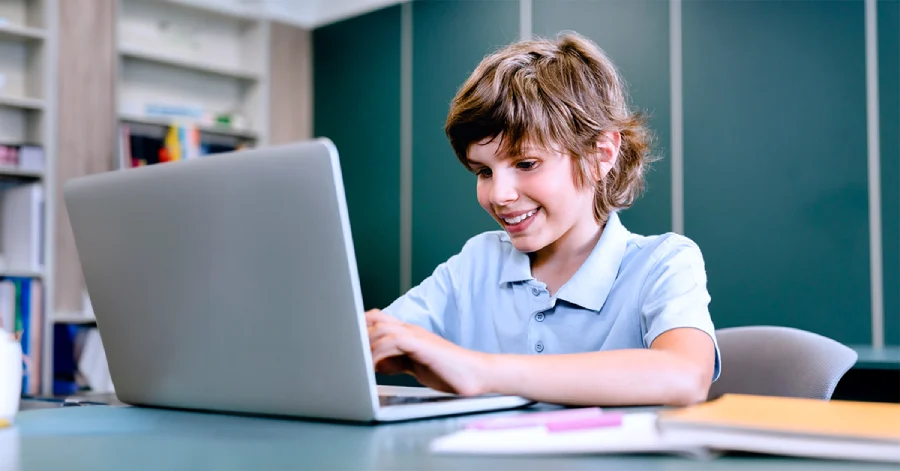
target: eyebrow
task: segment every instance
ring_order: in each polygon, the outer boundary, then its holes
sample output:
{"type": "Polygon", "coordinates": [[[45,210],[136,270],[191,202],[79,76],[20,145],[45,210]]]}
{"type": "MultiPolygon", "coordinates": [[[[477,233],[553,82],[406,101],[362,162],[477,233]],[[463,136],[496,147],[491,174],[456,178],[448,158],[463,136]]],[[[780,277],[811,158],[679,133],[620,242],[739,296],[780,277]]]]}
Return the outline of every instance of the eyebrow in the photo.
{"type": "MultiPolygon", "coordinates": [[[[505,161],[517,159],[529,159],[540,158],[540,156],[536,154],[541,151],[539,148],[534,147],[532,148],[527,148],[522,150],[524,151],[517,155],[508,155],[500,160],[505,161]]],[[[486,164],[473,159],[466,157],[466,163],[467,167],[471,169],[474,166],[485,166],[486,164]]]]}

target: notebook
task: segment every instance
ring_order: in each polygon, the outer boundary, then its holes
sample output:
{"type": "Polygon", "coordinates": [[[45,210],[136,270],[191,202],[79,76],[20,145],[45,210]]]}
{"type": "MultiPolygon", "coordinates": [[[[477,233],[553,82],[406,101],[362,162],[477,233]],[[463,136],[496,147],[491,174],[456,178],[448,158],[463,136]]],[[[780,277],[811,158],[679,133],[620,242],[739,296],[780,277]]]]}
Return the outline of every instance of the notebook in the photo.
{"type": "Polygon", "coordinates": [[[720,399],[689,408],[660,412],[657,425],[660,434],[666,436],[678,436],[683,440],[696,442],[712,449],[822,458],[894,462],[900,463],[900,404],[855,402],[740,395],[724,395],[720,399]]]}
{"type": "Polygon", "coordinates": [[[737,451],[803,457],[900,463],[900,404],[869,403],[739,395],[725,395],[717,400],[686,408],[626,414],[619,426],[556,432],[539,425],[495,430],[470,427],[439,438],[432,442],[431,450],[437,453],[496,454],[574,454],[645,453],[679,454],[694,458],[713,458],[729,451],[737,451]]]}

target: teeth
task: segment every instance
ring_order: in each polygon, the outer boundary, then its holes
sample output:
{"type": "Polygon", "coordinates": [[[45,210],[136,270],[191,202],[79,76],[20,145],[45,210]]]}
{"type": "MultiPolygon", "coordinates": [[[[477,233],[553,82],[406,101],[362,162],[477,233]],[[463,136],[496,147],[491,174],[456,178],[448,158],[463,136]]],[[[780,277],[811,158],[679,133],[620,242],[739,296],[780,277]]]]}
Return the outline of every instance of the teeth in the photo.
{"type": "Polygon", "coordinates": [[[537,210],[531,210],[529,212],[513,218],[502,218],[508,224],[517,224],[534,215],[537,210]]]}

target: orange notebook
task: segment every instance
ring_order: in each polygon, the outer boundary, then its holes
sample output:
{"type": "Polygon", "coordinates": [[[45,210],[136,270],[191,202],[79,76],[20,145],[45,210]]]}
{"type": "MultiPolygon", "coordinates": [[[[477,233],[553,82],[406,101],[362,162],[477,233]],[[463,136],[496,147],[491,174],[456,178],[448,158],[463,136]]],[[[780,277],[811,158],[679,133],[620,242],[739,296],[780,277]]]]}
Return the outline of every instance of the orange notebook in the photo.
{"type": "Polygon", "coordinates": [[[686,408],[664,411],[659,414],[657,425],[661,434],[671,434],[697,441],[713,449],[826,458],[900,462],[900,404],[852,402],[740,395],[725,395],[717,400],[686,408]]]}

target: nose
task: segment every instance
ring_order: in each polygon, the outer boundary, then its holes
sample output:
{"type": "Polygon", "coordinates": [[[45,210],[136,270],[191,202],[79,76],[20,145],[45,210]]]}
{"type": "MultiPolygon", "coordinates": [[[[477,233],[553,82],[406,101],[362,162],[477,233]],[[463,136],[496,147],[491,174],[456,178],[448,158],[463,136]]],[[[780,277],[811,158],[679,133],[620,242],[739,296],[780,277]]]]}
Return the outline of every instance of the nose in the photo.
{"type": "Polygon", "coordinates": [[[518,196],[515,186],[514,178],[504,175],[500,172],[496,172],[491,180],[490,201],[495,206],[505,206],[517,200],[518,196]]]}

